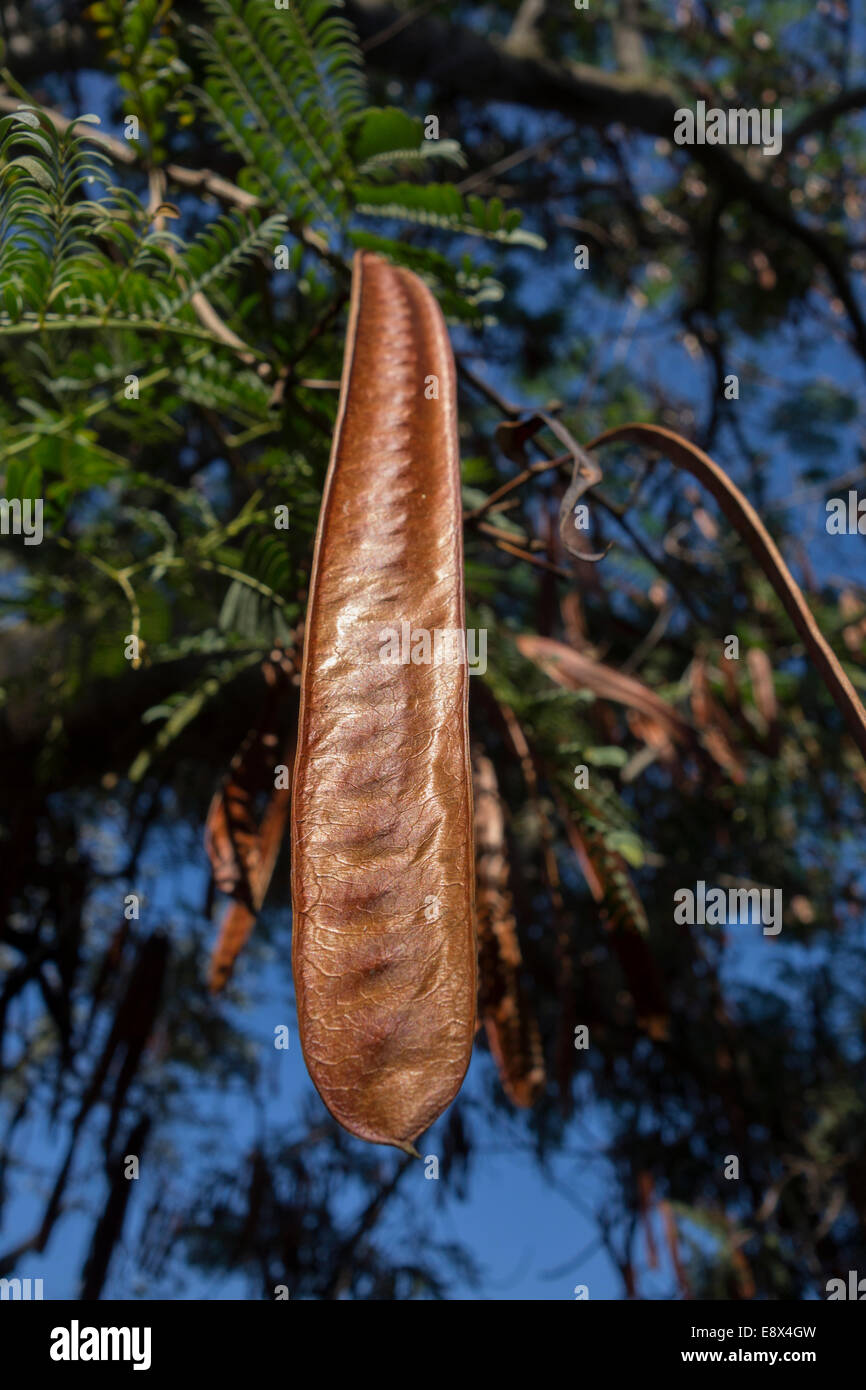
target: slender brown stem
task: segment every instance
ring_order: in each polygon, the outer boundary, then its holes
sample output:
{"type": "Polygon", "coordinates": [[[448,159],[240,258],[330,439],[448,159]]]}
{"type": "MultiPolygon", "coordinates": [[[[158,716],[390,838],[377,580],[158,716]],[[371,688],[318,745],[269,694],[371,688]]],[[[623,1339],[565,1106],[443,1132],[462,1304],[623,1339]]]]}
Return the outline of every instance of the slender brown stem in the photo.
{"type": "Polygon", "coordinates": [[[852,684],[825,638],[775,543],[754,508],[722,469],[700,449],[671,430],[648,424],[631,423],[603,432],[587,446],[593,449],[607,443],[627,440],[655,447],[679,467],[694,475],[712,494],[727,518],[743,538],[772,585],[808,650],[862,755],[866,760],[866,713],[852,684]]]}
{"type": "Polygon", "coordinates": [[[498,488],[480,505],[465,515],[464,522],[475,521],[487,512],[504,496],[523,485],[533,477],[561,467],[571,461],[571,454],[562,454],[551,460],[543,460],[530,465],[514,478],[505,483],[498,488]]]}

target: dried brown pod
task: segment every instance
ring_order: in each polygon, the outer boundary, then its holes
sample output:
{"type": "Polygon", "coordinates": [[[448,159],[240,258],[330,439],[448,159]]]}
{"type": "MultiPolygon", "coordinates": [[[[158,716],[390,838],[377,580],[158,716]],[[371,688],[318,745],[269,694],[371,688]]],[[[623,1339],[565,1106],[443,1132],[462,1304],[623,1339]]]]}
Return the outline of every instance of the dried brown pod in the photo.
{"type": "Polygon", "coordinates": [[[863,617],[864,607],[863,599],[851,589],[845,589],[840,592],[838,600],[838,609],[841,616],[848,621],[842,629],[842,636],[848,650],[855,653],[862,651],[866,642],[866,618],[863,617]]]}
{"type": "Polygon", "coordinates": [[[319,519],[308,604],[292,808],[293,964],[302,1049],[313,1081],[329,1110],[345,1128],[367,1140],[414,1151],[412,1142],[452,1101],[467,1069],[475,1030],[476,964],[471,774],[468,741],[464,615],[461,499],[454,363],[444,323],[436,302],[417,276],[364,252],[356,254],[337,423],[319,519]]]}
{"type": "Polygon", "coordinates": [[[266,685],[266,696],[259,720],[246,736],[234,757],[220,788],[213,798],[206,818],[204,840],[216,888],[249,907],[252,903],[250,879],[260,859],[259,828],[255,807],[257,799],[266,794],[269,802],[274,785],[274,770],[280,741],[278,731],[294,668],[293,656],[281,648],[275,648],[261,665],[266,685]]]}
{"type": "Polygon", "coordinates": [[[488,1042],[507,1096],[519,1107],[530,1107],[545,1088],[545,1069],[538,1026],[520,984],[522,958],[512,906],[504,818],[494,766],[490,759],[479,749],[473,755],[477,881],[477,916],[479,959],[479,1010],[485,1026],[488,1042]]]}
{"type": "Polygon", "coordinates": [[[585,689],[591,691],[600,699],[622,704],[644,717],[644,737],[655,727],[665,740],[690,747],[696,744],[694,732],[683,716],[642,681],[605,664],[556,640],[532,634],[523,634],[514,639],[521,654],[539,666],[555,682],[569,689],[585,689]]]}
{"type": "Polygon", "coordinates": [[[493,704],[504,726],[511,748],[519,761],[528,798],[537,828],[540,853],[540,868],[548,897],[556,967],[556,982],[560,1008],[556,1042],[554,1048],[555,1068],[561,1112],[566,1115],[570,1113],[573,1101],[571,1085],[575,1059],[574,1039],[575,1010],[574,966],[571,925],[564,899],[555,842],[555,831],[542,797],[536,758],[520,722],[512,708],[495,698],[493,704]]]}
{"type": "Polygon", "coordinates": [[[778,716],[778,704],[775,693],[773,669],[768,654],[760,648],[752,647],[746,651],[746,661],[751,679],[756,708],[771,736],[776,732],[778,716]]]}
{"type": "MultiPolygon", "coordinates": [[[[208,981],[212,993],[221,992],[230,977],[237,958],[250,936],[265,899],[279,854],[289,813],[291,797],[290,786],[275,786],[255,836],[255,854],[245,863],[244,896],[236,895],[225,911],[210,961],[208,981]]],[[[294,743],[291,739],[283,751],[281,760],[284,766],[291,770],[294,754],[294,743]]]]}
{"type": "Polygon", "coordinates": [[[634,1003],[637,1022],[652,1038],[663,1039],[668,1035],[669,1006],[665,984],[647,939],[649,927],[644,906],[633,885],[626,862],[620,854],[608,846],[601,831],[590,824],[590,818],[600,824],[602,817],[590,793],[581,790],[580,796],[585,818],[582,823],[570,812],[563,798],[557,792],[556,801],[565,830],[591,893],[600,908],[600,916],[634,1003]]]}
{"type": "Polygon", "coordinates": [[[735,734],[732,723],[723,707],[711,694],[705,657],[697,652],[690,669],[689,676],[691,710],[696,727],[700,730],[704,745],[719,766],[727,772],[735,783],[742,784],[746,781],[745,767],[735,744],[735,734]]]}
{"type": "Polygon", "coordinates": [[[275,648],[262,666],[268,691],[259,722],[246,736],[209,808],[205,829],[205,843],[216,887],[234,899],[225,910],[211,957],[208,980],[211,991],[217,994],[229,980],[238,956],[250,936],[270,885],[285,832],[291,800],[290,784],[294,755],[294,729],[285,741],[281,752],[278,730],[287,698],[294,704],[290,686],[295,664],[287,651],[275,648]],[[254,808],[261,797],[267,797],[260,821],[254,808]],[[278,766],[287,769],[279,778],[275,775],[278,766]]]}

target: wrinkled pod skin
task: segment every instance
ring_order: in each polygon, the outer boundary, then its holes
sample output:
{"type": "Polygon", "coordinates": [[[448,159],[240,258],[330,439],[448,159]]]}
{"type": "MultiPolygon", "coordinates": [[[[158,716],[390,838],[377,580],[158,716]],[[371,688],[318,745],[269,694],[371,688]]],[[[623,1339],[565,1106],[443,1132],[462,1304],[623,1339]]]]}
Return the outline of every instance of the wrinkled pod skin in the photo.
{"type": "Polygon", "coordinates": [[[475,1030],[476,966],[472,797],[467,724],[468,668],[453,654],[425,663],[395,660],[387,638],[408,622],[412,630],[464,632],[462,521],[454,362],[444,322],[435,299],[416,276],[363,252],[356,255],[338,417],[319,520],[306,622],[298,745],[292,796],[293,965],[302,1049],[310,1074],[329,1111],[346,1129],[364,1139],[415,1151],[412,1143],[454,1099],[467,1069],[475,1030]],[[438,377],[438,399],[424,389],[431,376],[438,377]]]}

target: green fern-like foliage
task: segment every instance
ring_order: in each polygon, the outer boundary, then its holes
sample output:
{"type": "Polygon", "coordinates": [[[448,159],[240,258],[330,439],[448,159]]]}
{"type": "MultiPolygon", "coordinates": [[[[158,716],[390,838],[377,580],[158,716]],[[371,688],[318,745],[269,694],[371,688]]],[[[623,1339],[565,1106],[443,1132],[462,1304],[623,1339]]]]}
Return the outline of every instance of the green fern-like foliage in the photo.
{"type": "Polygon", "coordinates": [[[347,26],[331,17],[325,5],[307,5],[299,12],[238,0],[206,0],[205,7],[213,19],[212,26],[191,31],[205,63],[206,79],[198,94],[205,112],[216,125],[225,144],[244,159],[244,185],[297,219],[321,220],[334,226],[345,210],[344,180],[349,171],[345,143],[346,124],[362,107],[364,92],[358,55],[347,26]]]}
{"type": "Polygon", "coordinates": [[[168,26],[172,13],[172,0],[137,0],[134,5],[125,0],[97,0],[84,11],[105,44],[107,56],[115,68],[117,84],[138,120],[139,134],[129,137],[135,148],[153,158],[164,156],[170,114],[184,127],[194,121],[194,108],[187,90],[191,73],[179,55],[175,39],[168,26]]]}
{"type": "MultiPolygon", "coordinates": [[[[309,0],[279,11],[267,0],[204,0],[214,22],[209,28],[192,30],[207,72],[197,94],[205,114],[215,125],[224,144],[244,161],[243,185],[293,219],[323,225],[336,236],[354,214],[363,218],[420,224],[473,236],[540,246],[540,239],[521,230],[518,211],[506,212],[499,200],[465,199],[454,184],[427,180],[433,164],[461,164],[464,159],[456,140],[426,139],[422,121],[394,108],[367,108],[360,52],[351,29],[330,4],[309,0]]],[[[431,265],[444,280],[454,279],[431,265]]]]}
{"type": "MultiPolygon", "coordinates": [[[[61,473],[54,499],[107,480],[120,467],[91,435],[99,420],[139,432],[141,411],[128,408],[141,384],[199,368],[224,340],[198,319],[191,302],[204,289],[216,295],[249,259],[271,251],[285,233],[285,218],[251,212],[224,214],[185,245],[129,191],[113,186],[108,158],[78,134],[62,131],[30,107],[0,121],[0,348],[4,375],[11,388],[3,408],[0,466],[26,455],[29,473],[61,473]],[[32,393],[34,363],[45,394],[40,402],[23,395],[24,382],[32,393]]],[[[222,403],[233,413],[231,398],[222,403]]],[[[175,216],[173,208],[157,210],[175,216]]]]}
{"type": "Polygon", "coordinates": [[[275,640],[285,640],[295,611],[284,595],[257,577],[256,541],[273,542],[272,517],[258,504],[222,519],[204,496],[158,466],[161,449],[178,446],[200,410],[208,411],[220,432],[275,430],[268,408],[269,389],[254,367],[267,353],[245,342],[243,365],[225,337],[245,325],[235,303],[238,282],[263,255],[273,264],[273,249],[286,235],[286,218],[253,210],[222,214],[186,241],[167,229],[177,222],[177,209],[167,204],[147,209],[133,191],[115,186],[109,158],[81,133],[94,118],[61,131],[41,111],[25,106],[0,123],[0,373],[0,473],[6,498],[43,499],[47,537],[38,550],[22,551],[13,593],[28,592],[29,612],[50,621],[92,573],[97,585],[92,601],[75,605],[89,638],[73,655],[57,696],[71,699],[83,681],[124,671],[123,633],[140,638],[149,661],[174,660],[193,650],[208,657],[194,694],[224,672],[246,669],[225,659],[240,644],[256,651],[275,640]],[[256,613],[240,625],[203,635],[188,603],[195,585],[210,586],[216,611],[226,590],[236,585],[255,597],[256,613]],[[205,292],[220,329],[201,321],[195,303],[205,292]],[[169,574],[177,586],[170,597],[164,582],[169,574]]]}
{"type": "Polygon", "coordinates": [[[167,0],[96,0],[86,12],[115,72],[124,142],[104,136],[94,115],[58,122],[17,87],[22,105],[0,125],[0,496],[44,499],[46,543],[15,555],[11,590],[0,593],[0,618],[27,590],[29,614],[48,622],[73,614],[83,630],[54,693],[58,715],[89,679],[118,676],[128,669],[121,636],[140,638],[143,665],[195,661],[199,670],[156,708],[135,768],[139,777],[192,719],[205,718],[211,696],[277,641],[288,642],[298,618],[336,406],[334,391],[314,389],[338,376],[343,306],[353,249],[368,247],[427,278],[449,318],[478,323],[502,293],[491,266],[476,259],[479,242],[530,243],[517,212],[463,194],[442,176],[465,163],[457,141],[431,138],[422,120],[399,109],[369,105],[361,50],[338,4],[301,0],[279,9],[269,0],[204,0],[195,25],[188,26],[167,0]],[[195,124],[226,151],[221,177],[179,177],[173,162],[195,124]],[[277,530],[274,514],[289,507],[292,528],[277,530]],[[199,459],[197,476],[186,476],[185,453],[199,459]]]}
{"type": "Polygon", "coordinates": [[[187,246],[158,226],[165,214],[176,215],[170,207],[147,211],[134,195],[109,183],[109,159],[68,131],[61,133],[35,110],[25,108],[0,123],[0,224],[3,234],[0,265],[3,281],[4,312],[0,318],[0,335],[24,337],[30,332],[99,329],[101,333],[120,327],[138,332],[159,331],[216,341],[187,308],[194,294],[229,277],[246,259],[273,247],[286,229],[284,217],[262,218],[254,208],[247,215],[228,214],[203,231],[187,246]]]}

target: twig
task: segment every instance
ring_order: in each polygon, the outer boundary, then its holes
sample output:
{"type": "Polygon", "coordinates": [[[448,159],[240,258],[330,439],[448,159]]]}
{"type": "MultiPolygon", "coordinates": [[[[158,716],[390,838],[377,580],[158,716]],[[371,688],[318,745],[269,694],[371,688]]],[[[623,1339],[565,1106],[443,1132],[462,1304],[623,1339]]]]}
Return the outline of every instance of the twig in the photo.
{"type": "Polygon", "coordinates": [[[554,574],[558,577],[570,582],[574,578],[570,572],[535,555],[514,544],[507,534],[502,532],[486,523],[481,522],[478,528],[483,533],[490,536],[500,549],[541,569],[554,574]]]}
{"type": "Polygon", "coordinates": [[[475,521],[486,513],[503,497],[515,489],[521,486],[535,476],[561,467],[571,462],[571,454],[562,454],[551,460],[543,460],[530,465],[519,474],[498,488],[481,504],[465,515],[464,521],[468,522],[475,521]]]}

